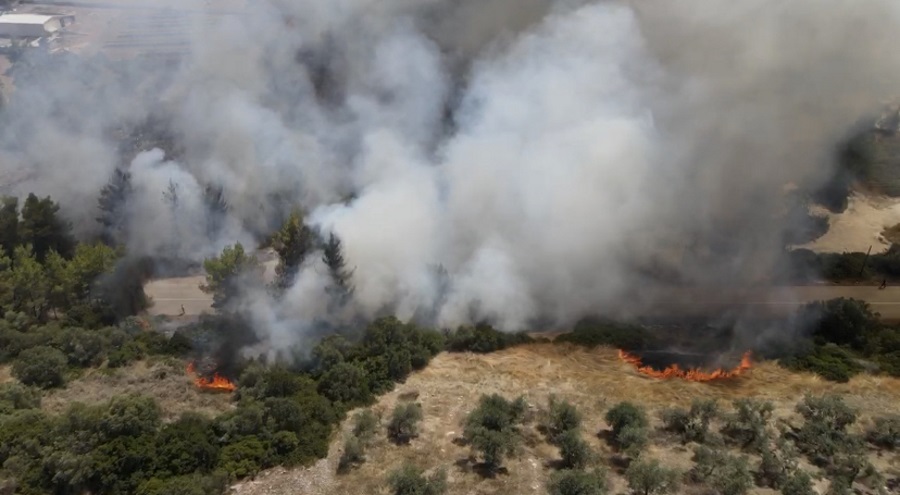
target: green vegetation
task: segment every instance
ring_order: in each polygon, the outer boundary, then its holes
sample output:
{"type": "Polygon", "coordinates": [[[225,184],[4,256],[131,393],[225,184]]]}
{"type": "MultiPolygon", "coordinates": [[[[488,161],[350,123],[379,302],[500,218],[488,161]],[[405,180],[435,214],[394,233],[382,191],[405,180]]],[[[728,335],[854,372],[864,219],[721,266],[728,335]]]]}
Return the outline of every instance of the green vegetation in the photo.
{"type": "Polygon", "coordinates": [[[556,338],[555,342],[568,342],[578,345],[591,348],[603,345],[628,350],[639,350],[654,347],[657,343],[656,338],[641,326],[624,324],[611,321],[583,320],[576,325],[571,333],[564,334],[556,338]]]}
{"type": "Polygon", "coordinates": [[[442,495],[446,490],[446,471],[440,470],[427,477],[424,476],[424,471],[416,466],[410,464],[406,464],[389,475],[388,480],[388,484],[393,495],[442,495]]]}
{"type": "Polygon", "coordinates": [[[738,444],[743,449],[758,453],[764,447],[770,435],[766,427],[774,410],[774,404],[768,401],[762,401],[750,398],[741,398],[734,401],[733,406],[736,412],[729,416],[723,429],[723,433],[738,444]]]}
{"type": "Polygon", "coordinates": [[[261,285],[263,270],[255,256],[245,253],[243,246],[238,243],[224,249],[220,256],[208,259],[204,263],[204,269],[206,273],[206,284],[200,286],[202,290],[213,295],[213,307],[221,309],[227,309],[244,286],[261,285]]]}
{"type": "Polygon", "coordinates": [[[463,352],[486,353],[494,352],[518,345],[535,342],[526,333],[507,333],[498,331],[486,324],[479,324],[474,326],[464,326],[459,328],[454,332],[448,333],[446,337],[446,349],[450,352],[463,352]]]}
{"type": "Polygon", "coordinates": [[[690,474],[693,480],[707,485],[721,495],[743,495],[753,486],[753,477],[750,471],[747,457],[733,456],[722,451],[704,446],[700,446],[694,450],[694,459],[695,465],[690,474]]]}
{"type": "MultiPolygon", "coordinates": [[[[892,416],[875,418],[873,427],[867,431],[867,439],[875,446],[891,450],[900,449],[900,416],[894,415],[892,416]]],[[[0,395],[0,401],[2,401],[2,395],[0,395]]]]}
{"type": "Polygon", "coordinates": [[[512,402],[501,396],[495,394],[489,396],[485,395],[480,398],[478,406],[466,417],[464,424],[464,438],[474,449],[480,453],[485,467],[489,474],[500,470],[504,458],[515,453],[519,444],[521,437],[518,426],[525,411],[526,404],[524,398],[520,397],[512,402]]]}
{"type": "Polygon", "coordinates": [[[423,417],[422,406],[417,403],[403,403],[396,406],[387,425],[387,435],[396,445],[405,445],[418,436],[418,426],[423,417]]]}
{"type": "Polygon", "coordinates": [[[315,247],[316,235],[305,223],[303,213],[294,210],[284,223],[281,229],[272,236],[272,246],[279,256],[279,263],[276,267],[276,279],[274,283],[278,290],[284,290],[292,285],[297,272],[309,253],[315,247]]]}
{"type": "Polygon", "coordinates": [[[683,443],[695,442],[704,444],[709,438],[709,430],[710,422],[718,416],[718,403],[714,400],[694,399],[689,410],[677,408],[667,409],[662,412],[662,419],[666,429],[677,434],[683,443]]]}
{"type": "Polygon", "coordinates": [[[647,443],[649,421],[645,412],[642,408],[629,402],[621,402],[609,410],[605,416],[605,420],[612,428],[610,440],[613,445],[626,455],[633,457],[640,453],[647,443]]]}
{"type": "Polygon", "coordinates": [[[551,443],[555,443],[561,435],[573,430],[579,430],[581,426],[582,418],[575,406],[568,402],[559,400],[554,396],[550,396],[548,403],[548,408],[546,412],[546,417],[543,422],[542,427],[546,436],[551,443]]]}
{"type": "Polygon", "coordinates": [[[680,474],[675,470],[664,467],[656,460],[638,459],[630,464],[625,473],[625,477],[632,492],[637,495],[662,495],[677,492],[679,485],[679,480],[680,474]]]}
{"type": "Polygon", "coordinates": [[[605,472],[599,469],[591,471],[567,470],[569,469],[552,474],[547,484],[547,488],[549,495],[603,495],[608,493],[607,486],[607,478],[605,472]]]}
{"type": "Polygon", "coordinates": [[[865,302],[842,298],[823,302],[813,303],[804,307],[800,313],[801,321],[810,321],[807,340],[779,359],[780,364],[792,370],[814,372],[827,379],[839,382],[845,382],[865,368],[859,363],[862,358],[876,364],[881,372],[900,377],[900,328],[882,325],[875,314],[865,302]]]}

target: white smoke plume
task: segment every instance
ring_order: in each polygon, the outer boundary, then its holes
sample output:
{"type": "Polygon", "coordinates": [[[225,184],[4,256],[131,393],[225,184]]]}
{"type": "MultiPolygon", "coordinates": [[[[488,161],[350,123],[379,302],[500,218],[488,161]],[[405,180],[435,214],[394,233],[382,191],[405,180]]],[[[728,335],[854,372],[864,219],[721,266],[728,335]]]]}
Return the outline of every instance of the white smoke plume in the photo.
{"type": "MultiPolygon", "coordinates": [[[[750,0],[738,3],[715,0],[570,1],[530,0],[266,0],[247,4],[240,16],[197,24],[189,54],[174,68],[141,59],[103,71],[101,62],[76,58],[18,88],[4,112],[2,178],[27,170],[33,178],[13,186],[12,192],[33,191],[61,200],[83,234],[91,233],[97,193],[120,162],[122,145],[109,130],[155,117],[165,123],[178,145],[177,157],[145,149],[130,165],[138,198],[130,229],[129,249],[151,255],[163,251],[200,260],[230,243],[258,238],[276,228],[293,206],[304,208],[315,228],[340,235],[353,276],[353,309],[360,316],[394,313],[402,318],[425,317],[442,327],[486,319],[506,330],[566,324],[589,314],[637,314],[654,300],[660,272],[683,284],[757,283],[770,273],[784,248],[783,189],[790,182],[811,188],[831,175],[834,145],[857,119],[900,91],[900,63],[892,57],[900,24],[900,5],[892,0],[750,0]],[[230,207],[227,225],[212,240],[206,234],[202,194],[207,185],[222,187],[230,207]],[[163,194],[172,183],[178,189],[180,213],[167,212],[163,194]]],[[[261,291],[248,295],[246,305],[265,341],[275,348],[299,342],[316,321],[330,318],[321,255],[312,255],[285,296],[276,300],[261,291]]]]}

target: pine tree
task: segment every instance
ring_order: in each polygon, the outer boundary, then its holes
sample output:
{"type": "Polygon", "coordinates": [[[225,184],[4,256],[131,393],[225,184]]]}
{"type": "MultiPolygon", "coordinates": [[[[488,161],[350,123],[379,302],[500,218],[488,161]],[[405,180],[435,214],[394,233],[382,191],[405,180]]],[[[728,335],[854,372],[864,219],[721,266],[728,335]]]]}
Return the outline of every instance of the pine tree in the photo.
{"type": "Polygon", "coordinates": [[[348,296],[354,291],[349,282],[353,272],[346,269],[346,263],[343,253],[342,243],[339,237],[332,232],[329,237],[324,247],[324,254],[322,260],[328,268],[329,274],[332,281],[332,286],[328,290],[341,299],[348,296]]]}
{"type": "Polygon", "coordinates": [[[2,206],[0,206],[0,255],[4,254],[9,257],[12,257],[16,246],[19,244],[19,221],[18,198],[12,197],[2,197],[2,206]]]}
{"type": "Polygon", "coordinates": [[[282,227],[273,237],[273,246],[281,261],[276,268],[276,288],[283,290],[292,285],[297,272],[308,254],[312,250],[314,242],[314,233],[305,223],[302,213],[295,210],[286,221],[282,227]]]}
{"type": "Polygon", "coordinates": [[[22,243],[31,245],[37,260],[42,262],[50,250],[55,251],[65,258],[70,258],[74,251],[75,241],[71,234],[71,224],[62,219],[58,214],[60,207],[49,196],[43,199],[39,199],[32,193],[27,198],[22,209],[22,219],[19,229],[22,243]]]}
{"type": "Polygon", "coordinates": [[[117,167],[107,184],[101,190],[98,200],[99,215],[96,219],[104,228],[103,238],[108,244],[121,243],[123,239],[128,223],[128,203],[133,193],[133,189],[131,181],[131,173],[117,167]]]}
{"type": "Polygon", "coordinates": [[[204,201],[207,211],[207,234],[209,239],[216,239],[221,231],[225,217],[230,207],[224,197],[224,190],[222,186],[212,185],[207,185],[204,191],[204,201]]]}

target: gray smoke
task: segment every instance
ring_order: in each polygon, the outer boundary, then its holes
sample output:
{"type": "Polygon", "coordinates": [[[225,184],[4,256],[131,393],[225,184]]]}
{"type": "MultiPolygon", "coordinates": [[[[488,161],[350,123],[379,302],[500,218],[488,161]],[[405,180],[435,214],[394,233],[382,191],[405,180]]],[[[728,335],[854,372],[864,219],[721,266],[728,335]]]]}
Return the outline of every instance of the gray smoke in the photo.
{"type": "MultiPolygon", "coordinates": [[[[4,114],[2,176],[31,175],[12,192],[34,191],[60,199],[84,234],[92,232],[97,193],[124,156],[113,129],[161,117],[179,142],[177,157],[150,150],[129,159],[137,192],[127,244],[133,253],[203,258],[238,240],[248,244],[277,226],[292,207],[304,208],[315,228],[340,235],[353,271],[354,296],[347,314],[371,316],[388,312],[445,326],[486,319],[506,330],[523,329],[537,324],[565,325],[588,314],[633,315],[652,303],[668,283],[708,286],[757,282],[770,275],[784,248],[784,188],[789,182],[812,188],[831,175],[834,144],[858,118],[900,90],[900,63],[893,59],[900,8],[894,0],[751,0],[737,3],[716,0],[568,1],[532,0],[266,0],[248,4],[241,16],[196,23],[189,53],[175,68],[146,60],[113,64],[75,57],[18,87],[4,114]],[[211,239],[204,227],[203,189],[208,185],[222,186],[231,208],[224,228],[211,239]],[[176,207],[163,195],[171,186],[179,195],[176,207]]],[[[282,300],[256,290],[246,296],[246,307],[269,348],[298,343],[315,322],[331,318],[321,257],[312,255],[282,300]]]]}

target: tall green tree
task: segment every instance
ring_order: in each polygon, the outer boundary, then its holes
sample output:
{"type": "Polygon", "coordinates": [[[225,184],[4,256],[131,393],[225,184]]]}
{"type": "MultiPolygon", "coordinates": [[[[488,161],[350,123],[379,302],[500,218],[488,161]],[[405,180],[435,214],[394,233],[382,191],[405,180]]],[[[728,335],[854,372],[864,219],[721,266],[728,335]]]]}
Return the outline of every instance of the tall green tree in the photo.
{"type": "Polygon", "coordinates": [[[225,198],[223,186],[210,184],[205,187],[203,197],[207,212],[207,235],[209,239],[216,239],[221,231],[229,208],[229,206],[225,198]]]}
{"type": "Polygon", "coordinates": [[[342,243],[339,237],[332,232],[329,237],[324,247],[323,261],[327,267],[332,283],[328,290],[334,296],[342,301],[353,292],[353,288],[350,282],[352,271],[347,269],[343,251],[342,243]]]}
{"type": "Polygon", "coordinates": [[[55,251],[64,257],[69,258],[74,253],[75,241],[71,234],[71,224],[64,220],[59,214],[60,206],[48,196],[41,200],[31,192],[24,203],[22,209],[22,220],[20,226],[20,233],[22,243],[31,245],[38,261],[43,261],[50,251],[55,251]]]}
{"type": "Polygon", "coordinates": [[[128,223],[128,203],[133,193],[133,187],[131,181],[131,173],[120,168],[116,168],[107,184],[101,190],[98,200],[98,207],[100,212],[96,220],[103,228],[103,235],[104,241],[111,244],[123,242],[125,233],[128,223]]]}
{"type": "Polygon", "coordinates": [[[291,286],[298,270],[308,254],[314,248],[315,234],[305,223],[302,213],[295,210],[285,222],[281,229],[273,235],[273,247],[279,256],[280,260],[276,270],[276,279],[275,284],[277,288],[284,289],[291,286]]]}
{"type": "Polygon", "coordinates": [[[15,249],[19,244],[19,221],[18,198],[12,197],[3,197],[0,201],[0,254],[4,254],[11,257],[15,249]]]}
{"type": "Polygon", "coordinates": [[[220,256],[204,260],[204,266],[206,273],[206,283],[200,287],[203,291],[213,295],[213,306],[220,309],[228,307],[241,292],[243,287],[261,284],[263,270],[258,260],[255,256],[245,253],[244,248],[239,242],[234,245],[226,247],[220,256]]]}
{"type": "Polygon", "coordinates": [[[3,309],[24,313],[36,321],[44,321],[51,305],[50,296],[51,285],[43,266],[38,262],[29,246],[20,246],[16,248],[10,269],[4,271],[3,276],[4,280],[0,280],[11,288],[11,293],[3,309]]]}

